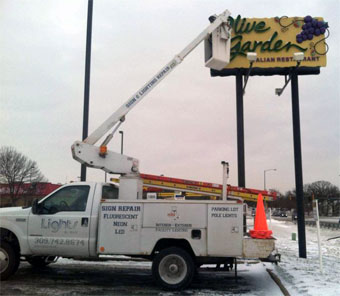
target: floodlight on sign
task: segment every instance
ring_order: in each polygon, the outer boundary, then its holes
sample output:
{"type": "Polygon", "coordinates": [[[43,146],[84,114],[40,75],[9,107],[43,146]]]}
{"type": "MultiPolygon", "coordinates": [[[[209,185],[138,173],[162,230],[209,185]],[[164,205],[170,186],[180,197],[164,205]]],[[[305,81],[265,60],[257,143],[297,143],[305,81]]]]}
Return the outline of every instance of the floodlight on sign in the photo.
{"type": "MultiPolygon", "coordinates": [[[[304,53],[302,52],[298,52],[293,54],[293,60],[297,62],[296,66],[293,68],[293,72],[294,71],[299,67],[301,63],[304,59],[304,53]]],[[[279,96],[281,95],[288,84],[290,82],[291,78],[291,74],[290,72],[288,80],[286,76],[285,77],[285,85],[281,88],[276,88],[275,90],[275,94],[279,96]]]]}
{"type": "Polygon", "coordinates": [[[247,59],[251,62],[255,62],[257,58],[257,53],[253,52],[248,52],[247,55],[247,59]]]}
{"type": "Polygon", "coordinates": [[[304,53],[302,52],[296,52],[298,53],[294,53],[293,58],[295,61],[301,62],[304,58],[304,53]]]}
{"type": "Polygon", "coordinates": [[[244,80],[243,94],[245,94],[245,90],[249,77],[250,74],[253,66],[253,64],[257,59],[257,53],[253,52],[247,52],[247,60],[250,62],[250,66],[248,70],[247,74],[244,80]]]}

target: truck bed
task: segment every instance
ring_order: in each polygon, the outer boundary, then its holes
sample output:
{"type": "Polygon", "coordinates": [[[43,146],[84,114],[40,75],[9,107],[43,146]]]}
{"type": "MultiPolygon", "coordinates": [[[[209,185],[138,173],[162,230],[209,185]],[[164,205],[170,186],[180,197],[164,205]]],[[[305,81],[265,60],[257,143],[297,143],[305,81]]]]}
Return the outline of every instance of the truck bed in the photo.
{"type": "Polygon", "coordinates": [[[274,248],[274,240],[256,240],[249,238],[244,238],[243,227],[243,205],[234,201],[185,201],[143,200],[133,201],[105,200],[100,203],[99,219],[98,254],[152,255],[154,247],[160,240],[168,239],[187,240],[196,256],[266,258],[274,248]]]}

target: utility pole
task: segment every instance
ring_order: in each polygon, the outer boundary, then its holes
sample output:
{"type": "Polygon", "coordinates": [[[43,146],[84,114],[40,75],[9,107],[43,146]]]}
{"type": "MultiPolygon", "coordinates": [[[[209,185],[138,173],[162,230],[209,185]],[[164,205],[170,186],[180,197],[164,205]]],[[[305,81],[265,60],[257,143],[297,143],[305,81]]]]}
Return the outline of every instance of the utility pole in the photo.
{"type": "MultiPolygon", "coordinates": [[[[93,4],[93,0],[88,0],[88,5],[87,26],[86,49],[85,72],[84,98],[83,119],[83,129],[82,140],[86,139],[88,135],[88,130],[89,110],[89,105],[90,83],[90,76],[91,54],[91,50],[92,28],[92,24],[93,4]]],[[[86,181],[86,165],[81,163],[81,175],[80,177],[81,181],[86,181]]]]}

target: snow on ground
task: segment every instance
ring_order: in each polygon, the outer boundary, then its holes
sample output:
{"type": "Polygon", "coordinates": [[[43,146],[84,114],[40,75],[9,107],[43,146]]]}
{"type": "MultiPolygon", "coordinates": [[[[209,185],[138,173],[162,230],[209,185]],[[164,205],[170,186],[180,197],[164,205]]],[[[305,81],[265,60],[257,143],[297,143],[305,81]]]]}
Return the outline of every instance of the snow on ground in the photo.
{"type": "Polygon", "coordinates": [[[282,256],[281,259],[282,262],[275,266],[274,271],[279,277],[291,295],[336,296],[340,296],[340,238],[328,241],[326,240],[332,237],[340,236],[340,230],[332,230],[320,228],[322,251],[322,255],[324,273],[321,274],[319,262],[318,251],[317,231],[315,227],[306,226],[307,259],[299,258],[298,253],[298,241],[291,240],[292,232],[297,233],[297,225],[289,221],[284,221],[272,220],[271,226],[269,222],[269,228],[272,228],[275,238],[277,238],[276,245],[282,256]]]}

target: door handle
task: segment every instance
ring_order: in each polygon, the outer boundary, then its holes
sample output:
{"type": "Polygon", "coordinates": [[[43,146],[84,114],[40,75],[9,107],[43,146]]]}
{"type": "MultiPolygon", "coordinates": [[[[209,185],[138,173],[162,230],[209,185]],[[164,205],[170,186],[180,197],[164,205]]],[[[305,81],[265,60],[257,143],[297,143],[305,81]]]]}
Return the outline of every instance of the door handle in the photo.
{"type": "Polygon", "coordinates": [[[85,217],[84,217],[82,218],[81,219],[81,226],[84,227],[88,227],[89,218],[85,217]]]}

